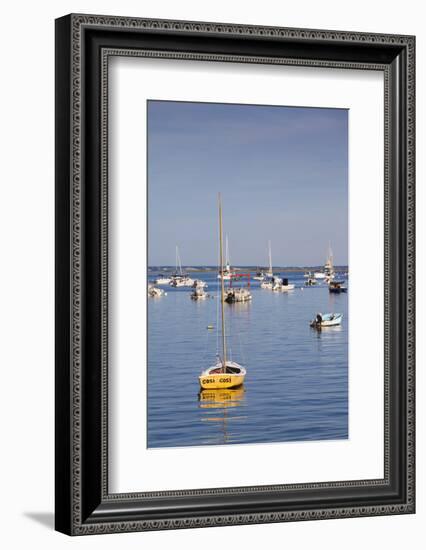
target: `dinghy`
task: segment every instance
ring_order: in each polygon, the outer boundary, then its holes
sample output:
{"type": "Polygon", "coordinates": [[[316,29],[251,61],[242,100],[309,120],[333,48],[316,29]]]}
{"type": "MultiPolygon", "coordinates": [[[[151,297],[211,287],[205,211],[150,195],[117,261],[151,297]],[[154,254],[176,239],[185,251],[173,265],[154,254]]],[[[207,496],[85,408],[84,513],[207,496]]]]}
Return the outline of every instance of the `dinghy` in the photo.
{"type": "MultiPolygon", "coordinates": [[[[221,276],[221,290],[220,295],[221,319],[222,357],[219,356],[215,364],[203,371],[199,377],[199,382],[202,389],[226,389],[238,387],[242,385],[244,381],[246,373],[246,369],[234,361],[227,359],[227,349],[225,325],[225,291],[224,278],[221,276]]],[[[218,203],[219,201],[219,232],[220,254],[220,267],[219,274],[223,274],[223,247],[222,224],[222,212],[221,197],[219,193],[218,203]]]]}
{"type": "Polygon", "coordinates": [[[328,313],[326,314],[318,313],[315,318],[310,322],[310,326],[314,328],[320,328],[337,326],[341,324],[343,318],[343,314],[337,313],[328,313]]]}

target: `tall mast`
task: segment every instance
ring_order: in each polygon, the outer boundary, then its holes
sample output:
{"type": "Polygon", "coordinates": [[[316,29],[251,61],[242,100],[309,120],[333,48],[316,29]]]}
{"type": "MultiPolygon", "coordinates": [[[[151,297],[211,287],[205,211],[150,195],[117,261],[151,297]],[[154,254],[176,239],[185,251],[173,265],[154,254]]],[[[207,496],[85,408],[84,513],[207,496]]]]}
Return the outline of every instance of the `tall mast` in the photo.
{"type": "Polygon", "coordinates": [[[230,262],[229,257],[228,237],[228,236],[229,235],[226,235],[225,240],[225,264],[226,268],[227,268],[230,262]]]}
{"type": "Polygon", "coordinates": [[[226,344],[225,323],[224,300],[225,290],[224,286],[223,267],[223,245],[222,222],[222,212],[221,195],[219,192],[218,196],[219,216],[219,230],[220,252],[220,273],[222,274],[221,281],[221,312],[222,334],[222,352],[223,354],[222,371],[224,374],[226,371],[226,344]]]}
{"type": "Polygon", "coordinates": [[[178,247],[176,244],[176,274],[178,271],[178,266],[179,268],[179,273],[181,277],[182,275],[182,269],[180,257],[178,249],[178,247]]]}
{"type": "Polygon", "coordinates": [[[271,246],[271,242],[269,239],[268,243],[269,253],[269,273],[271,274],[273,273],[272,266],[272,261],[271,246]]]}

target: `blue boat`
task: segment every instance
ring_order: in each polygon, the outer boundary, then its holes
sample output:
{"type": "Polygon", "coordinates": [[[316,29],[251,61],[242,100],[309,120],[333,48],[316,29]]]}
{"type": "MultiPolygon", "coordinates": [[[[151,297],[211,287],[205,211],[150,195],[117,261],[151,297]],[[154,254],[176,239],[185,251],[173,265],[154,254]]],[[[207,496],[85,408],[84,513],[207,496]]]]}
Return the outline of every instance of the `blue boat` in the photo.
{"type": "Polygon", "coordinates": [[[344,281],[333,280],[335,281],[329,281],[329,292],[332,293],[343,293],[347,292],[347,288],[344,284],[344,281]]]}

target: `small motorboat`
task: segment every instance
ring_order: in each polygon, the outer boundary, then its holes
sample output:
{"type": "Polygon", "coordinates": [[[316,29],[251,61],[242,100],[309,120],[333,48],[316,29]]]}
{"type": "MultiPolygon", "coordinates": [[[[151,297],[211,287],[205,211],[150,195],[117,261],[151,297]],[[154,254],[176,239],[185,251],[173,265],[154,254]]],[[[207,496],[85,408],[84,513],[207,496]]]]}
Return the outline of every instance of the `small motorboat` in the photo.
{"type": "Polygon", "coordinates": [[[260,285],[262,289],[275,290],[279,289],[279,286],[282,285],[283,281],[280,277],[273,275],[272,276],[268,274],[267,278],[260,285]]]}
{"type": "Polygon", "coordinates": [[[330,327],[337,326],[341,324],[343,318],[343,314],[337,313],[326,313],[328,314],[317,313],[316,317],[310,323],[311,327],[320,329],[326,327],[330,327]]]}
{"type": "Polygon", "coordinates": [[[344,281],[339,281],[335,280],[329,282],[329,292],[332,293],[346,293],[348,288],[344,285],[344,281]]]}
{"type": "Polygon", "coordinates": [[[249,290],[245,288],[229,288],[226,294],[225,301],[228,303],[247,302],[252,300],[252,296],[249,290]]]}
{"type": "Polygon", "coordinates": [[[306,282],[305,280],[305,286],[313,286],[317,285],[317,282],[315,278],[310,277],[306,282]]]}
{"type": "Polygon", "coordinates": [[[148,295],[151,297],[158,297],[165,296],[167,295],[165,291],[164,290],[153,286],[154,285],[149,285],[148,288],[148,295]]]}
{"type": "Polygon", "coordinates": [[[289,283],[287,278],[283,278],[285,279],[279,279],[280,282],[275,283],[273,287],[272,288],[273,291],[278,291],[283,292],[295,289],[295,285],[289,283]]]}
{"type": "Polygon", "coordinates": [[[209,295],[206,293],[202,287],[196,287],[192,293],[191,294],[191,299],[196,300],[202,300],[208,298],[209,295]]]}

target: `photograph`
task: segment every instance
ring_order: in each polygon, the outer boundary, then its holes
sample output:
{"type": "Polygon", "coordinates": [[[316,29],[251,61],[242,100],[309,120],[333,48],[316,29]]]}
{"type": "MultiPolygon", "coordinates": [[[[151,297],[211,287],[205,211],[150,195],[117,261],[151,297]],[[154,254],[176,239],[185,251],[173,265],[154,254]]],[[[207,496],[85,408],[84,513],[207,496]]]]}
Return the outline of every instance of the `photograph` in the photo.
{"type": "Polygon", "coordinates": [[[329,107],[216,103],[148,99],[147,104],[147,282],[147,448],[343,440],[349,439],[349,291],[350,271],[349,262],[348,109],[329,107]]]}

